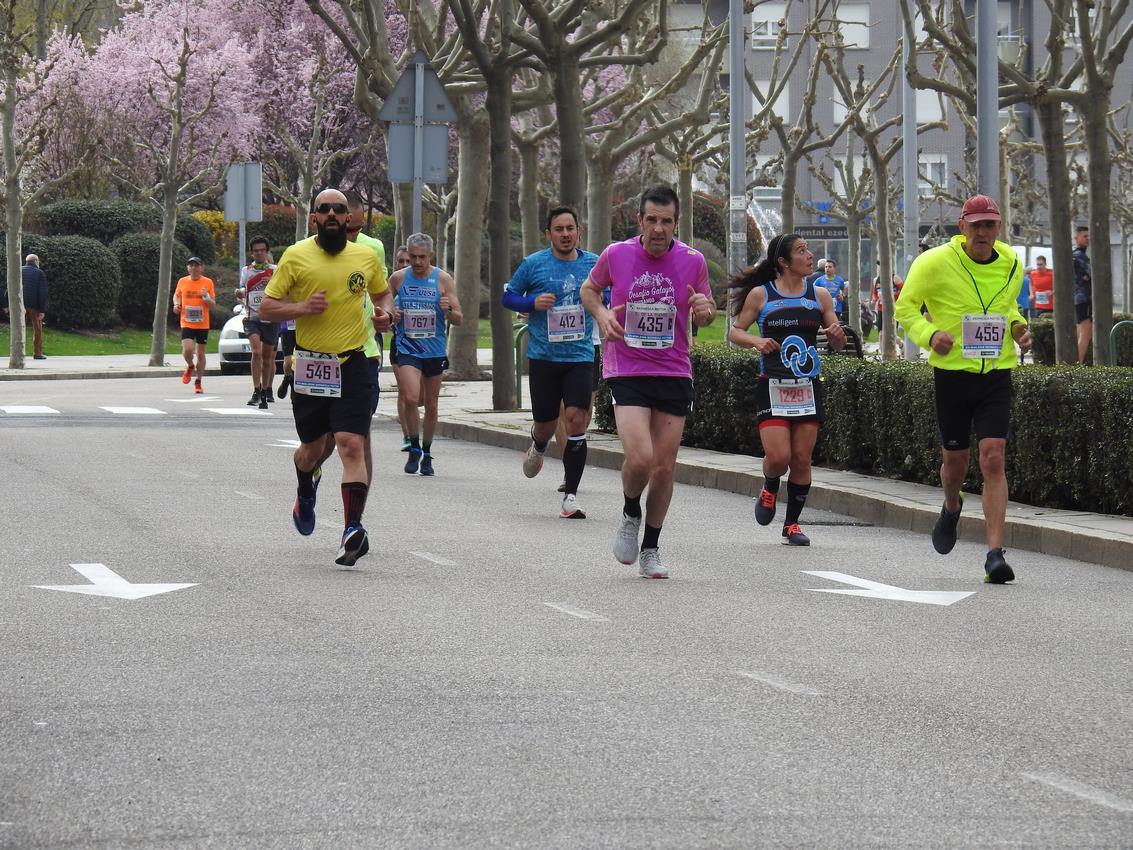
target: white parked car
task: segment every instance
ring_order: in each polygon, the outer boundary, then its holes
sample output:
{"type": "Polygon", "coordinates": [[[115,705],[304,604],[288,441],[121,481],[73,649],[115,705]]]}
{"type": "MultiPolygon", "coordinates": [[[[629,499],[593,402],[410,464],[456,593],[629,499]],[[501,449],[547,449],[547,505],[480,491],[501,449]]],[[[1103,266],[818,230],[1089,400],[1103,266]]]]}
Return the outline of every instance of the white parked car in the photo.
{"type": "MultiPolygon", "coordinates": [[[[244,332],[244,305],[238,303],[234,309],[234,314],[221,328],[218,346],[221,374],[246,373],[250,371],[251,353],[249,341],[244,332]]],[[[277,340],[276,353],[276,362],[277,372],[281,372],[283,360],[282,343],[277,340]]]]}

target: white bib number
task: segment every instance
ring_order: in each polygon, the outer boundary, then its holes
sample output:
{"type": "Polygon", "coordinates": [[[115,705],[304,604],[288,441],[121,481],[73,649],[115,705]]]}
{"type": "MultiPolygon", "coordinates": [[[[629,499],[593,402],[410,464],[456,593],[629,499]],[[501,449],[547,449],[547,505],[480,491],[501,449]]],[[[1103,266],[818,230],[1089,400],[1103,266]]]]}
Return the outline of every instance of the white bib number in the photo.
{"type": "Polygon", "coordinates": [[[789,379],[770,378],[769,389],[772,413],[776,417],[795,417],[815,415],[817,411],[813,384],[811,378],[789,379]]]}
{"type": "Polygon", "coordinates": [[[403,311],[403,325],[405,336],[412,339],[432,338],[436,336],[436,311],[430,308],[407,308],[403,311]]]}
{"type": "Polygon", "coordinates": [[[258,289],[248,291],[248,300],[250,309],[257,311],[264,297],[264,290],[258,289]]]}
{"type": "Polygon", "coordinates": [[[201,323],[204,319],[204,308],[201,306],[186,306],[184,309],[184,317],[186,322],[191,323],[201,323]]]}
{"type": "Polygon", "coordinates": [[[341,374],[340,363],[337,355],[305,351],[297,349],[295,353],[293,384],[294,392],[306,395],[336,398],[341,396],[341,374]]]}
{"type": "Polygon", "coordinates": [[[1035,298],[1036,306],[1041,307],[1048,307],[1051,305],[1052,297],[1052,292],[1049,290],[1035,291],[1035,298]]]}
{"type": "Polygon", "coordinates": [[[585,335],[585,323],[582,305],[570,305],[552,306],[549,311],[548,320],[548,340],[553,343],[563,343],[577,341],[583,339],[585,335]]]}
{"type": "Polygon", "coordinates": [[[641,348],[668,349],[674,345],[676,306],[663,303],[630,302],[626,307],[625,341],[630,347],[641,348]]]}
{"type": "Polygon", "coordinates": [[[1006,333],[1006,317],[999,315],[973,314],[965,314],[962,319],[962,352],[964,357],[976,359],[983,358],[997,358],[1001,355],[1006,333]]]}

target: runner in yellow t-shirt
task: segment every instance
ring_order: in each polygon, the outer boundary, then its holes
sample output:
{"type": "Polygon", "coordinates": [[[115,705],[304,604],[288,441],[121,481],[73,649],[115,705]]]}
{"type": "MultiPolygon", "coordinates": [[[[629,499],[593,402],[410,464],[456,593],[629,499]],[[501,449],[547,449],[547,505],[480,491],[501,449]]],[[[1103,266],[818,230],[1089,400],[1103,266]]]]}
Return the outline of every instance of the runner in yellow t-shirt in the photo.
{"type": "Polygon", "coordinates": [[[294,457],[299,488],[291,519],[303,536],[314,533],[316,492],[322,461],[336,447],[343,465],[342,491],[345,525],[336,563],[351,566],[369,550],[368,538],[361,521],[368,491],[364,448],[371,424],[370,381],[364,349],[369,333],[363,314],[363,299],[367,291],[375,303],[373,327],[380,332],[389,329],[392,303],[384,272],[374,252],[347,240],[348,209],[345,196],[337,190],[325,189],[316,196],[309,220],[318,235],[291,246],[283,255],[259,305],[262,320],[277,322],[295,318],[296,345],[292,402],[296,428],[301,443],[294,457]]]}
{"type": "Polygon", "coordinates": [[[210,325],[210,306],[215,303],[215,286],[213,281],[202,274],[203,264],[199,257],[194,256],[189,259],[187,265],[188,275],[179,279],[174,293],[172,311],[180,316],[182,351],[187,366],[182,376],[182,382],[188,384],[194,370],[194,346],[196,368],[195,393],[203,393],[202,380],[206,365],[205,349],[210,325]]]}

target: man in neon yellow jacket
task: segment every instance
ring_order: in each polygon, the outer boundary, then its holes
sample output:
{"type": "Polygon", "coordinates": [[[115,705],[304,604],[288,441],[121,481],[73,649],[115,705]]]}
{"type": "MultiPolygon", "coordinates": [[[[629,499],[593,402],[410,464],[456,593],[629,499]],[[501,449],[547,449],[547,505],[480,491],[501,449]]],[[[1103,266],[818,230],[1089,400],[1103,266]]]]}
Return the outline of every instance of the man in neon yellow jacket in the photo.
{"type": "Polygon", "coordinates": [[[979,464],[984,481],[982,498],[988,551],[985,562],[985,582],[1000,584],[1013,580],[1015,575],[1006,561],[1003,546],[1008,488],[1005,471],[1005,451],[1009,430],[1012,392],[1011,371],[1017,363],[1016,344],[1025,352],[1032,346],[1028,325],[1017,306],[1024,270],[1011,246],[996,239],[1002,223],[997,203],[986,195],[976,195],[965,201],[959,223],[961,235],[918,256],[911,266],[900,298],[895,302],[895,316],[916,344],[930,350],[929,363],[934,367],[935,405],[942,446],[941,480],[945,501],[931,537],[936,551],[946,555],[955,545],[962,504],[961,485],[968,471],[970,434],[974,426],[978,442],[979,464]]]}

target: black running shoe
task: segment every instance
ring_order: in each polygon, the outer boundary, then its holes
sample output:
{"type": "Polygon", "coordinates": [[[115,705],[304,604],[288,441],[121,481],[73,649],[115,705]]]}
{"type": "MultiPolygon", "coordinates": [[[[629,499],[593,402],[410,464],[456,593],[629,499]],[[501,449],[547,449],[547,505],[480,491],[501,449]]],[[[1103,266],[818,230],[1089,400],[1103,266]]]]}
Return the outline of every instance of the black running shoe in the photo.
{"type": "Polygon", "coordinates": [[[932,542],[935,550],[940,554],[947,554],[951,552],[957,540],[957,532],[958,524],[963,505],[963,499],[961,495],[959,510],[954,513],[949,512],[946,507],[942,506],[941,512],[932,532],[932,542]]]}
{"type": "Polygon", "coordinates": [[[417,474],[420,464],[422,456],[422,450],[419,448],[411,448],[409,451],[409,457],[404,467],[405,474],[417,474]]]}
{"type": "Polygon", "coordinates": [[[421,459],[419,473],[423,476],[434,476],[435,474],[432,455],[428,452],[424,452],[421,459]]]}
{"type": "Polygon", "coordinates": [[[265,392],[261,392],[259,397],[259,401],[258,408],[261,410],[268,410],[268,399],[265,392]]]}
{"type": "Polygon", "coordinates": [[[266,400],[269,403],[274,403],[276,399],[274,398],[272,389],[271,389],[270,385],[261,392],[261,398],[266,400]]]}
{"type": "Polygon", "coordinates": [[[1013,581],[1015,577],[1012,568],[1007,563],[1005,557],[1005,551],[1002,547],[988,551],[985,562],[985,583],[996,584],[1003,584],[1013,581]]]}
{"type": "Polygon", "coordinates": [[[352,525],[344,530],[339,551],[335,560],[336,565],[353,566],[359,558],[367,554],[369,548],[367,532],[361,525],[352,525]]]}
{"type": "Polygon", "coordinates": [[[286,397],[288,390],[292,383],[292,375],[286,374],[281,382],[278,391],[278,397],[282,399],[286,397]]]}
{"type": "Polygon", "coordinates": [[[255,406],[259,404],[260,398],[260,390],[256,388],[253,392],[251,397],[247,403],[247,406],[255,406]]]}

